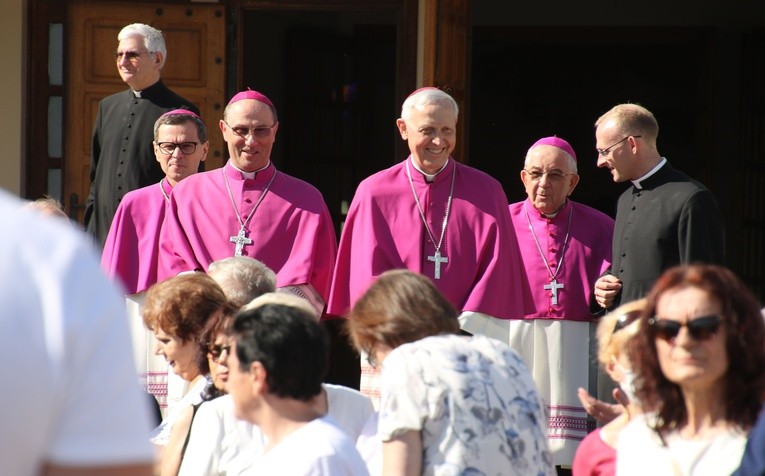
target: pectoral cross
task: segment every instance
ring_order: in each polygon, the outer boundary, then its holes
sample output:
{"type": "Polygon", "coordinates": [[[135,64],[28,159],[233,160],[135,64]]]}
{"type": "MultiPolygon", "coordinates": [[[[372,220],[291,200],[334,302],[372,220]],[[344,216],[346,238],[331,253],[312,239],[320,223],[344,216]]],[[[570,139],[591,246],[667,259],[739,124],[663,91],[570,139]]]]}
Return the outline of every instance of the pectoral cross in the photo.
{"type": "Polygon", "coordinates": [[[434,262],[435,266],[435,276],[434,274],[435,279],[440,279],[440,268],[442,263],[448,263],[448,258],[441,255],[439,250],[436,250],[433,256],[427,256],[427,260],[434,262]]]}
{"type": "Polygon", "coordinates": [[[564,283],[559,283],[554,278],[548,285],[544,285],[543,288],[551,291],[551,305],[558,305],[558,289],[564,289],[564,283]]]}
{"type": "Polygon", "coordinates": [[[246,232],[243,226],[239,231],[238,235],[229,237],[231,242],[236,244],[235,252],[235,256],[242,256],[242,250],[244,245],[249,245],[253,243],[253,241],[246,237],[246,232]]]}

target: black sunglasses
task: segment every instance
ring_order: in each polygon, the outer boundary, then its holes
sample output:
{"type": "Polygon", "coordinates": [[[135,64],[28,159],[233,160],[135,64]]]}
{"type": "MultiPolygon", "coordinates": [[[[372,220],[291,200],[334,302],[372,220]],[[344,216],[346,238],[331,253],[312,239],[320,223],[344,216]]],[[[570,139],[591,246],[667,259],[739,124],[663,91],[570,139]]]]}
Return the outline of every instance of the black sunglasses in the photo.
{"type": "Polygon", "coordinates": [[[678,321],[653,317],[648,320],[649,325],[653,328],[657,337],[667,341],[673,341],[678,335],[682,327],[686,327],[690,336],[695,340],[707,340],[714,336],[717,332],[722,322],[722,317],[718,315],[712,315],[708,316],[704,316],[682,323],[678,321]]]}
{"type": "Polygon", "coordinates": [[[208,354],[214,359],[219,359],[222,354],[225,351],[230,353],[231,345],[208,344],[207,349],[208,354]]]}
{"type": "Polygon", "coordinates": [[[631,324],[640,317],[643,311],[641,310],[634,310],[623,314],[618,317],[614,326],[613,333],[615,333],[631,324]]]}

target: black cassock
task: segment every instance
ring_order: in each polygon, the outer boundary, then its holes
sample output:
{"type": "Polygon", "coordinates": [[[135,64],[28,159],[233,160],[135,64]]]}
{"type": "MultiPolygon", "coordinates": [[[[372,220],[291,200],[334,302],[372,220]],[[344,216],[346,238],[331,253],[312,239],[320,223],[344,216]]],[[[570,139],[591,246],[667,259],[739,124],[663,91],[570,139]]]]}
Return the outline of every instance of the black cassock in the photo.
{"type": "Polygon", "coordinates": [[[641,182],[642,190],[632,186],[621,195],[618,202],[613,241],[613,257],[611,274],[621,279],[623,287],[613,306],[645,296],[663,271],[675,265],[699,262],[723,264],[725,251],[725,233],[722,215],[712,193],[703,185],[674,168],[668,162],[654,174],[641,182]]]}
{"type": "Polygon", "coordinates": [[[152,146],[154,122],[164,113],[177,108],[188,109],[198,114],[197,107],[165,86],[161,80],[141,92],[141,97],[136,97],[131,89],[106,97],[100,102],[93,133],[90,179],[91,186],[85,209],[85,226],[96,238],[102,248],[117,208],[123,196],[130,191],[159,182],[165,176],[155,156],[152,146]]]}

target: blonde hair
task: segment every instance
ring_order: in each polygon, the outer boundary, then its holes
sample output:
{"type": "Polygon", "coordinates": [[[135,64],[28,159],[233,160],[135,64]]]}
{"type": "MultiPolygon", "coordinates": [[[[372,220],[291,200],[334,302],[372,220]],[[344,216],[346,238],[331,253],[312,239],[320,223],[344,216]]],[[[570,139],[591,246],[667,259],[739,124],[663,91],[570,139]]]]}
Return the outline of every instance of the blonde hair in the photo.
{"type": "Polygon", "coordinates": [[[598,359],[600,364],[604,366],[609,363],[612,359],[617,358],[625,351],[625,347],[628,341],[638,333],[640,319],[636,318],[629,324],[615,332],[614,331],[619,319],[627,314],[635,312],[641,313],[645,310],[646,304],[646,299],[640,299],[623,304],[600,319],[597,329],[598,353],[598,359]]]}
{"type": "Polygon", "coordinates": [[[292,307],[309,313],[315,317],[316,311],[309,301],[291,293],[282,291],[276,291],[274,292],[267,292],[255,298],[243,306],[240,312],[252,310],[264,305],[269,304],[282,305],[292,307]]]}

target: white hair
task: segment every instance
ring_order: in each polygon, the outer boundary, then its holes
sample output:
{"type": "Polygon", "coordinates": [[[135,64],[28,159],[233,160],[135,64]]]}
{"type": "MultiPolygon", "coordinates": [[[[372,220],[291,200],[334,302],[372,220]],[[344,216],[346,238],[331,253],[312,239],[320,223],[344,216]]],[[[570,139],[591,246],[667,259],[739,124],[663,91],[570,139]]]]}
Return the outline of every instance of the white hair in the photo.
{"type": "Polygon", "coordinates": [[[117,38],[119,42],[129,38],[137,36],[142,37],[144,46],[149,53],[161,53],[161,60],[160,69],[164,66],[167,56],[167,52],[164,38],[160,30],[154,28],[148,25],[140,23],[135,23],[126,26],[120,31],[117,38]]]}
{"type": "Polygon", "coordinates": [[[455,117],[458,117],[459,111],[459,107],[456,101],[448,94],[440,89],[432,88],[424,88],[408,96],[402,105],[401,118],[405,120],[410,116],[412,110],[416,108],[421,110],[425,105],[440,104],[447,105],[453,108],[455,117]]]}

